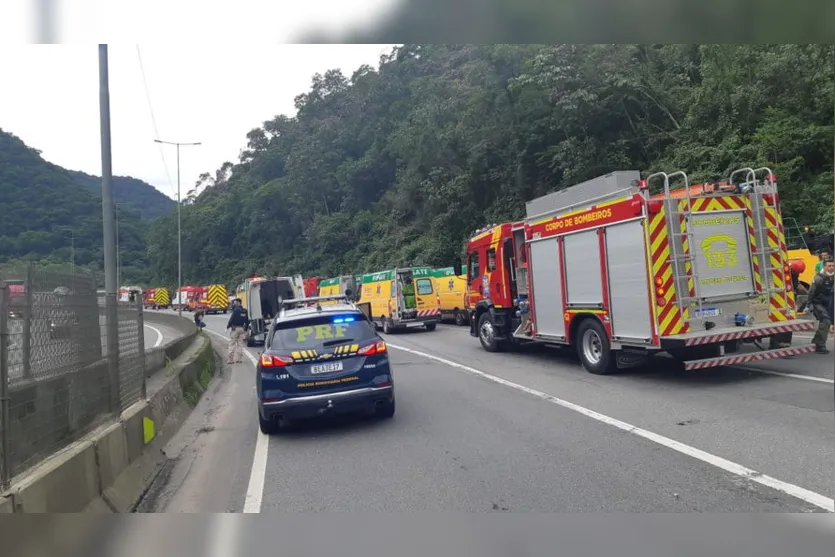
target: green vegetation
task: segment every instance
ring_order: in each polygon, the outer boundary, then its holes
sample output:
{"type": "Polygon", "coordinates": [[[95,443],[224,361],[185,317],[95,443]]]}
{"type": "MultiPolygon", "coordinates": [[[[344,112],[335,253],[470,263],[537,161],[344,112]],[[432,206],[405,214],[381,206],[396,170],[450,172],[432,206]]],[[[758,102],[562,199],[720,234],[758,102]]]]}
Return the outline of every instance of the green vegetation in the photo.
{"type": "MultiPolygon", "coordinates": [[[[0,265],[11,267],[25,261],[36,261],[47,266],[66,265],[74,261],[77,267],[90,269],[103,278],[102,231],[102,213],[99,178],[67,170],[43,160],[38,151],[25,145],[18,137],[0,130],[0,254],[0,265]]],[[[145,238],[150,219],[170,211],[176,204],[170,199],[166,205],[159,197],[167,199],[150,185],[132,178],[117,177],[113,180],[115,201],[119,204],[119,241],[123,283],[141,282],[150,279],[145,238]]]]}
{"type": "MultiPolygon", "coordinates": [[[[226,163],[213,177],[204,176],[201,192],[183,210],[185,274],[194,282],[235,282],[253,272],[314,274],[329,277],[347,272],[364,273],[397,266],[449,264],[474,228],[522,216],[526,200],[614,170],[635,169],[644,172],[686,170],[694,181],[727,176],[731,167],[768,165],[778,177],[786,214],[805,224],[832,227],[833,85],[833,47],[826,45],[406,45],[383,57],[378,71],[362,66],[349,79],[336,70],[314,77],[310,91],[296,98],[296,117],[280,115],[248,133],[248,147],[237,164],[226,163]]],[[[175,218],[159,218],[149,235],[149,257],[156,282],[171,282],[176,276],[175,218]]]]}

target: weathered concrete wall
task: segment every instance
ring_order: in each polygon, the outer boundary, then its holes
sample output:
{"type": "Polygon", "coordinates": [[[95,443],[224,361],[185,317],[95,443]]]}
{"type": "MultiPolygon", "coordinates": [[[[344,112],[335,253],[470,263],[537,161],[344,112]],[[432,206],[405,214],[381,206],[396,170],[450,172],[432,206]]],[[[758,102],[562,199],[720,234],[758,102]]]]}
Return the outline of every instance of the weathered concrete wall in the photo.
{"type": "Polygon", "coordinates": [[[131,510],[152,480],[164,457],[160,449],[186,418],[190,409],[185,400],[185,392],[199,386],[199,377],[204,370],[214,374],[214,357],[209,339],[205,335],[194,334],[190,343],[165,371],[158,388],[148,394],[148,399],[137,403],[122,413],[118,421],[108,423],[42,463],[25,476],[16,480],[9,492],[0,497],[0,512],[7,512],[12,508],[19,513],[46,512],[126,512],[131,510]],[[149,424],[153,424],[153,437],[149,437],[149,424]]]}

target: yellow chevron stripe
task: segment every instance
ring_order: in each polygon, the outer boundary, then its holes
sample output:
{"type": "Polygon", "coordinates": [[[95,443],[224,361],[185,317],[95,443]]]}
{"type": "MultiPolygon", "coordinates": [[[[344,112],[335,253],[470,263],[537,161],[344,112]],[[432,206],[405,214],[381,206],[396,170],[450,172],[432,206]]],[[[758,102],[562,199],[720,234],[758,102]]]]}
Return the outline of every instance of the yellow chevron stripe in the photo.
{"type": "Polygon", "coordinates": [[[293,351],[292,353],[291,351],[291,356],[294,360],[298,360],[302,358],[302,357],[299,351],[293,351]]]}

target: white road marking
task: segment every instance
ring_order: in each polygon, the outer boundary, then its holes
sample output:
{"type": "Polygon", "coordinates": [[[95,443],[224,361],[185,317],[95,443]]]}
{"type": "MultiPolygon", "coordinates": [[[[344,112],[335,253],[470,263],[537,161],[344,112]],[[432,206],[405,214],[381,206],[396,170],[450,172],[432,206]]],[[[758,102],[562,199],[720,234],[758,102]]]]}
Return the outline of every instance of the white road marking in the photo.
{"type": "Polygon", "coordinates": [[[398,345],[386,342],[389,347],[426,358],[529,394],[567,409],[574,411],[598,421],[646,439],[701,461],[758,484],[777,490],[830,512],[835,512],[835,500],[826,496],[766,475],[707,452],[597,412],[551,395],[453,361],[398,345]]]}
{"type": "MultiPolygon", "coordinates": [[[[257,434],[256,443],[250,477],[246,492],[243,513],[260,513],[263,495],[268,456],[269,436],[257,429],[257,434]]],[[[257,367],[257,359],[248,350],[244,349],[244,354],[253,365],[257,367]]],[[[226,336],[206,328],[205,330],[214,335],[227,341],[230,340],[226,336]]]]}
{"type": "Polygon", "coordinates": [[[835,380],[827,378],[783,372],[782,372],[760,368],[745,364],[738,366],[730,366],[735,369],[736,369],[784,377],[793,379],[797,379],[823,383],[830,384],[835,384],[835,380]]]}
{"type": "Polygon", "coordinates": [[[145,327],[155,332],[157,336],[157,338],[154,345],[153,346],[154,348],[158,347],[162,344],[163,340],[163,333],[157,328],[147,324],[144,324],[144,328],[145,327]]]}

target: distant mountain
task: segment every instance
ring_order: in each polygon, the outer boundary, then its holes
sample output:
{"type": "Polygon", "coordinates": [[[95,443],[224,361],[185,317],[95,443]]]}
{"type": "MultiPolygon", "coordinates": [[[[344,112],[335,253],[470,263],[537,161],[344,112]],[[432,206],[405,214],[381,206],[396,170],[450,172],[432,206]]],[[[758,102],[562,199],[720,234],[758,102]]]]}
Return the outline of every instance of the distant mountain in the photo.
{"type": "MultiPolygon", "coordinates": [[[[114,197],[121,207],[137,212],[142,220],[150,221],[169,213],[176,207],[175,201],[168,197],[146,182],[132,177],[114,176],[112,182],[114,197]]],[[[101,177],[91,175],[78,171],[68,171],[70,175],[99,196],[101,189],[101,177]]]]}
{"type": "MultiPolygon", "coordinates": [[[[6,266],[25,261],[36,261],[46,264],[63,264],[74,262],[76,266],[85,267],[100,273],[103,269],[102,232],[102,206],[99,192],[83,182],[76,173],[45,161],[37,150],[27,146],[17,137],[0,129],[0,243],[0,266],[6,266]]],[[[162,196],[147,184],[137,181],[143,188],[128,187],[125,202],[119,213],[119,252],[122,264],[122,280],[132,282],[142,282],[147,276],[147,257],[145,235],[148,223],[140,217],[148,217],[149,207],[159,210],[153,191],[162,196]],[[143,196],[149,206],[137,209],[132,205],[143,196]]]]}

